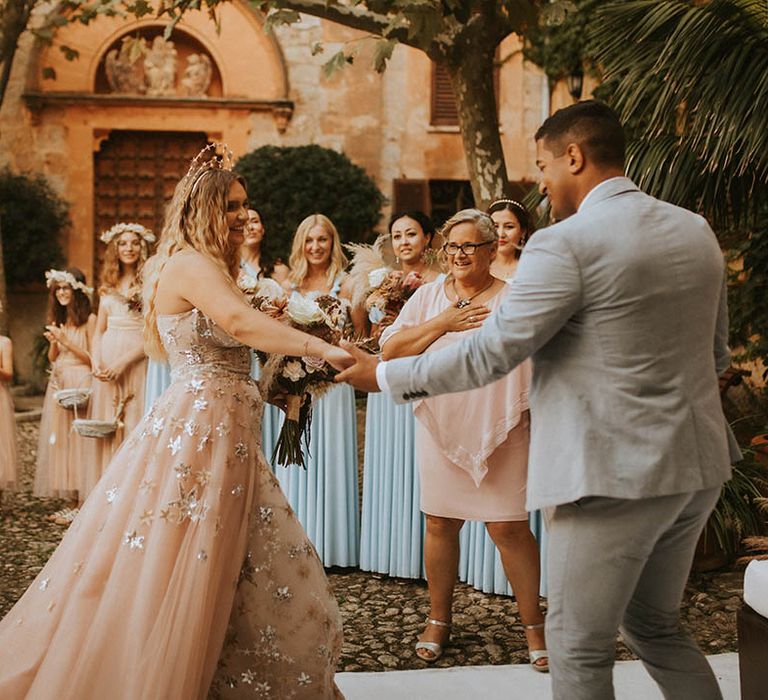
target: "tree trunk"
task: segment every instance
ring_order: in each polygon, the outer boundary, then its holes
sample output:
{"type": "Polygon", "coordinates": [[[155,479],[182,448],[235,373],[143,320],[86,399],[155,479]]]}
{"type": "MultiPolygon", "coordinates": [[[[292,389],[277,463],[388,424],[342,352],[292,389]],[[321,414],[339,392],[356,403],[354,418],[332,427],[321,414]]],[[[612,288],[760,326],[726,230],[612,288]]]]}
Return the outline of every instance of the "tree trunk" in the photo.
{"type": "Polygon", "coordinates": [[[484,37],[475,43],[472,51],[460,51],[460,59],[456,62],[448,62],[447,66],[450,73],[457,107],[466,160],[476,206],[485,210],[492,200],[508,196],[508,179],[499,130],[498,115],[493,77],[495,50],[495,43],[489,37],[484,37]]]}

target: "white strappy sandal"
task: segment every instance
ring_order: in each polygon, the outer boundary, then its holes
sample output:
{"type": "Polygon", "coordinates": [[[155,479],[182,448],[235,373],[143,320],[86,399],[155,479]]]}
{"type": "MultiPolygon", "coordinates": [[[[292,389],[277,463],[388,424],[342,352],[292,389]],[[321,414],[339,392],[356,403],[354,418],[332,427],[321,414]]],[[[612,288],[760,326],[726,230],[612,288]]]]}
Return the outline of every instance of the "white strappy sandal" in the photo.
{"type": "MultiPolygon", "coordinates": [[[[543,649],[531,650],[528,653],[531,666],[535,671],[542,673],[549,673],[548,656],[548,652],[546,648],[543,649]],[[535,663],[541,659],[545,659],[545,663],[535,663]]],[[[535,630],[544,629],[546,623],[542,623],[527,625],[523,624],[523,628],[526,630],[535,630]]]]}
{"type": "MultiPolygon", "coordinates": [[[[450,638],[450,634],[444,645],[436,642],[420,641],[414,646],[417,653],[418,658],[428,663],[432,663],[436,661],[442,656],[444,649],[450,638]],[[418,652],[422,649],[432,653],[431,657],[422,656],[418,652]]],[[[436,626],[450,629],[452,624],[443,621],[427,618],[426,622],[436,626]]]]}

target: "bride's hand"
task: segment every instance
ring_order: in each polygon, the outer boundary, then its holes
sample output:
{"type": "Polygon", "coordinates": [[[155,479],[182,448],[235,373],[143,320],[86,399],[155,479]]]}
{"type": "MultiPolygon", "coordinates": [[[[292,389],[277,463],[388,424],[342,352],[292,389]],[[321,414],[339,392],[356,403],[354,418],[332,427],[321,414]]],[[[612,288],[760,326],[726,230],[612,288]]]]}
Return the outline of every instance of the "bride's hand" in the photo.
{"type": "Polygon", "coordinates": [[[342,371],[354,364],[354,360],[350,354],[345,350],[337,346],[329,345],[324,353],[323,358],[326,362],[336,369],[342,371]]]}

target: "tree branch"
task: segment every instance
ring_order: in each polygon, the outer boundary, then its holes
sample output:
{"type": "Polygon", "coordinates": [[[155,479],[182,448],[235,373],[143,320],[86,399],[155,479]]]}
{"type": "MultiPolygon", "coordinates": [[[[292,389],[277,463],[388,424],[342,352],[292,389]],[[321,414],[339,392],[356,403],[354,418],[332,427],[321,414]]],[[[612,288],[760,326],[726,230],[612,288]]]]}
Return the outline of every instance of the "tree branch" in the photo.
{"type": "MultiPolygon", "coordinates": [[[[278,0],[274,3],[275,7],[289,9],[338,23],[345,26],[372,34],[381,36],[389,25],[391,18],[386,15],[370,11],[359,5],[346,5],[338,3],[329,3],[324,0],[278,0]]],[[[403,28],[389,33],[387,38],[395,39],[404,44],[415,45],[408,39],[407,29],[403,28]]]]}

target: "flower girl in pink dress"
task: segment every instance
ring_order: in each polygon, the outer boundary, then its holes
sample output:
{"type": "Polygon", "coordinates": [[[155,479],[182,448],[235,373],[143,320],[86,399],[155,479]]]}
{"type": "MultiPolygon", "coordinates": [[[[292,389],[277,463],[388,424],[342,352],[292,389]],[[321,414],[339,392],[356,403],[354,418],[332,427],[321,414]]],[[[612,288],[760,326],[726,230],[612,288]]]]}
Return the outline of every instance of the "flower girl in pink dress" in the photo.
{"type": "Polygon", "coordinates": [[[112,697],[128,700],[187,700],[255,698],[332,700],[341,697],[333,681],[341,640],[340,613],[317,555],[292,512],[260,450],[262,397],[250,376],[250,346],[271,353],[321,357],[337,366],[352,360],[345,351],[289,327],[251,308],[235,286],[247,204],[243,180],[223,167],[218,157],[204,162],[200,156],[177,188],[169,208],[145,304],[147,345],[153,355],[168,357],[172,383],[120,448],[49,562],[0,624],[0,697],[4,700],[99,700],[112,697]]]}
{"type": "Polygon", "coordinates": [[[13,376],[13,351],[11,338],[0,335],[0,502],[4,490],[14,488],[16,480],[16,430],[13,401],[8,388],[13,376]]]}
{"type": "Polygon", "coordinates": [[[46,282],[50,291],[49,297],[45,337],[49,342],[48,358],[51,363],[51,374],[43,404],[33,493],[38,496],[64,498],[71,501],[70,507],[49,516],[56,524],[67,525],[72,522],[79,502],[83,500],[83,487],[85,467],[85,440],[72,430],[74,411],[60,404],[61,391],[79,389],[87,390],[90,386],[90,348],[96,320],[91,311],[90,296],[93,290],[85,285],[85,276],[78,268],[64,270],[51,270],[46,273],[46,282]]]}

